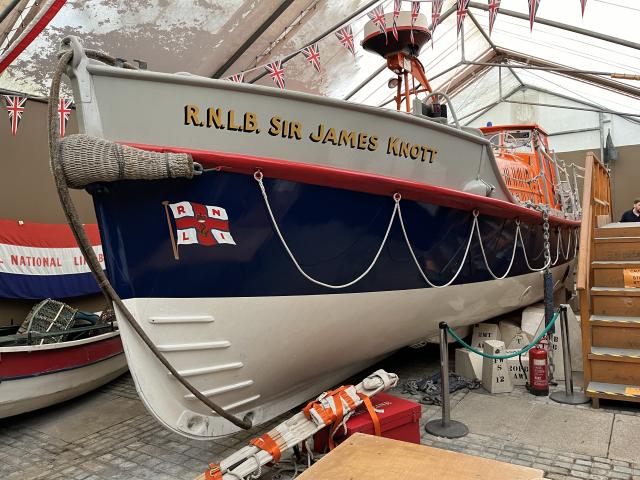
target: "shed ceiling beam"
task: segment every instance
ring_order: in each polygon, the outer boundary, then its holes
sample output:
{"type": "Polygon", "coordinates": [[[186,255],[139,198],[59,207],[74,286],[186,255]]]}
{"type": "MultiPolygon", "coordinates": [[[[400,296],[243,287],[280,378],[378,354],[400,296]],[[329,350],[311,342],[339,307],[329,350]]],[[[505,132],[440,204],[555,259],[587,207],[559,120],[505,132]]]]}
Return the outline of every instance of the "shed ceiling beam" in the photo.
{"type": "Polygon", "coordinates": [[[293,2],[293,0],[283,0],[280,4],[271,14],[244,42],[228,59],[222,66],[218,68],[211,78],[219,78],[239,59],[260,36],[272,25],[274,21],[282,15],[293,2]]]}
{"type": "MultiPolygon", "coordinates": [[[[467,11],[469,16],[476,27],[480,32],[484,38],[489,44],[495,53],[499,56],[499,51],[497,46],[479,23],[476,18],[471,11],[467,11]]],[[[513,69],[508,66],[506,66],[509,70],[512,75],[514,76],[521,86],[525,85],[523,82],[513,69]]]]}
{"type": "MultiPolygon", "coordinates": [[[[640,50],[640,44],[638,43],[599,33],[592,30],[585,29],[570,25],[538,17],[535,17],[535,23],[545,25],[565,30],[582,35],[638,50],[640,50]]],[[[529,16],[526,14],[502,8],[500,8],[499,15],[505,15],[529,21],[529,16]]],[[[471,7],[486,11],[490,10],[488,5],[473,1],[468,5],[471,7]]]]}
{"type": "MultiPolygon", "coordinates": [[[[364,80],[346,95],[342,100],[348,100],[357,93],[369,83],[373,80],[386,68],[387,64],[385,63],[379,67],[368,77],[364,80]]],[[[454,13],[456,10],[455,4],[442,14],[440,18],[439,24],[441,23],[454,13]]],[[[428,28],[431,30],[434,24],[430,24],[428,28]]]]}
{"type": "Polygon", "coordinates": [[[21,0],[12,0],[10,4],[9,3],[1,13],[0,11],[0,23],[2,23],[5,19],[13,10],[21,0]]]}
{"type": "Polygon", "coordinates": [[[555,69],[555,72],[561,75],[579,79],[598,86],[636,98],[640,98],[640,88],[636,87],[611,79],[603,78],[599,76],[581,72],[565,65],[559,64],[499,47],[498,50],[502,56],[519,63],[524,64],[524,69],[528,65],[539,67],[555,69]]]}

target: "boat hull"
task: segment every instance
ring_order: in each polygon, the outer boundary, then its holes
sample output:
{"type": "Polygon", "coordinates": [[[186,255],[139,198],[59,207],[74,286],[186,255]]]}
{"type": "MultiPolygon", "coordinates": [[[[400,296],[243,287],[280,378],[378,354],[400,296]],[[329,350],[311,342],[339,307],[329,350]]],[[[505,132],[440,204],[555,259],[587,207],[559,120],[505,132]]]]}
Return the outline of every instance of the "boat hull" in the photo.
{"type": "MultiPolygon", "coordinates": [[[[542,276],[539,272],[499,280],[451,286],[444,289],[422,289],[344,294],[227,298],[151,298],[129,299],[125,303],[161,351],[186,378],[213,400],[241,417],[248,415],[259,424],[287,411],[405,345],[415,343],[436,332],[441,320],[456,326],[470,325],[541,300],[543,296],[542,276]]],[[[210,415],[206,408],[171,377],[129,326],[122,322],[122,335],[131,371],[144,404],[158,420],[173,431],[195,439],[209,439],[234,433],[238,429],[219,417],[210,415]]],[[[552,269],[558,289],[569,264],[552,269]]]]}
{"type": "Polygon", "coordinates": [[[88,339],[58,344],[52,344],[18,347],[4,347],[0,349],[2,360],[0,371],[0,418],[9,417],[57,404],[88,392],[105,384],[127,371],[127,365],[121,341],[117,333],[108,333],[88,339]]]}

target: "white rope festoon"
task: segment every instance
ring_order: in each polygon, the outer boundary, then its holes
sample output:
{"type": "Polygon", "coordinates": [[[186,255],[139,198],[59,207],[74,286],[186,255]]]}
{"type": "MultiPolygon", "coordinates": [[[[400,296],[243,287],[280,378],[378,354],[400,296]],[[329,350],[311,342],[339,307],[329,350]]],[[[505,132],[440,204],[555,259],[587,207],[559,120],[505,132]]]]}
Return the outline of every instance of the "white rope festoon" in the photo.
{"type": "Polygon", "coordinates": [[[350,282],[339,285],[334,285],[319,281],[305,272],[288,245],[276,221],[263,180],[263,173],[258,169],[253,175],[258,184],[264,200],[265,205],[275,231],[287,253],[299,272],[312,283],[332,289],[342,289],[353,285],[366,276],[373,268],[377,262],[387,241],[392,226],[397,214],[404,239],[413,260],[424,281],[432,288],[443,288],[451,285],[459,276],[463,268],[469,253],[474,234],[477,234],[486,269],[494,279],[501,280],[507,277],[513,266],[519,241],[521,245],[526,264],[530,271],[539,272],[558,262],[562,250],[563,259],[568,260],[571,243],[571,234],[568,242],[566,255],[562,245],[559,234],[555,261],[552,262],[550,257],[541,268],[535,268],[530,265],[525,246],[521,233],[520,220],[516,219],[516,228],[510,263],[505,273],[500,276],[496,275],[489,264],[484,247],[478,219],[480,213],[477,209],[473,211],[473,219],[464,254],[459,266],[452,278],[444,284],[438,285],[429,280],[419,263],[408,236],[403,219],[400,202],[402,197],[398,192],[393,195],[394,205],[390,220],[381,243],[371,263],[364,272],[350,282]]]}
{"type": "Polygon", "coordinates": [[[477,220],[477,211],[478,210],[474,211],[475,223],[476,230],[478,237],[481,250],[486,267],[488,271],[493,278],[497,280],[501,280],[507,277],[511,270],[514,261],[517,248],[517,243],[518,233],[520,229],[520,225],[519,222],[516,222],[516,232],[514,236],[514,242],[511,259],[508,267],[505,273],[501,276],[497,276],[493,271],[489,265],[487,259],[484,248],[481,233],[479,227],[479,223],[477,220]]]}
{"type": "Polygon", "coordinates": [[[389,223],[380,246],[371,263],[367,269],[355,279],[347,283],[339,285],[328,284],[315,279],[305,272],[296,259],[285,239],[276,221],[270,205],[267,193],[263,183],[263,173],[258,169],[254,174],[254,179],[258,182],[266,207],[274,228],[283,246],[294,264],[300,273],[311,282],[321,286],[333,289],[339,289],[346,288],[356,283],[366,276],[372,269],[375,265],[386,243],[396,215],[399,210],[399,204],[401,197],[397,192],[393,197],[395,203],[389,223]]]}

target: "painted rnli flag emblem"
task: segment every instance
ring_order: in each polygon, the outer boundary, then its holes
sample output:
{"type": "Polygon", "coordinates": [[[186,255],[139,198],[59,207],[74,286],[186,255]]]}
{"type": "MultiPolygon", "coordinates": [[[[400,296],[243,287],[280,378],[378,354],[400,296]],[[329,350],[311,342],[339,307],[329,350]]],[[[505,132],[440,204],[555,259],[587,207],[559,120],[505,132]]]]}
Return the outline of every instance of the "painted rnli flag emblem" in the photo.
{"type": "Polygon", "coordinates": [[[197,244],[208,246],[212,246],[220,244],[228,244],[235,245],[235,242],[229,230],[229,220],[226,210],[222,207],[206,205],[185,201],[168,204],[174,220],[176,228],[176,245],[197,244]]]}

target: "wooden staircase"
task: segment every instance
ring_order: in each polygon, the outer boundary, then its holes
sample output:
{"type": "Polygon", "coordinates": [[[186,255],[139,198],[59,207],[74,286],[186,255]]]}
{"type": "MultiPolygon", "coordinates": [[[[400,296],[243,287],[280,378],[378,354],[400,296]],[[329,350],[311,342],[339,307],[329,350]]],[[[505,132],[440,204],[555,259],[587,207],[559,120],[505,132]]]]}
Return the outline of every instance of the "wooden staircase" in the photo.
{"type": "Polygon", "coordinates": [[[611,223],[610,182],[608,171],[592,153],[587,156],[583,197],[583,216],[581,232],[577,287],[580,294],[581,324],[582,330],[585,392],[592,398],[592,405],[597,408],[600,398],[640,402],[640,281],[640,224],[611,223]]]}

